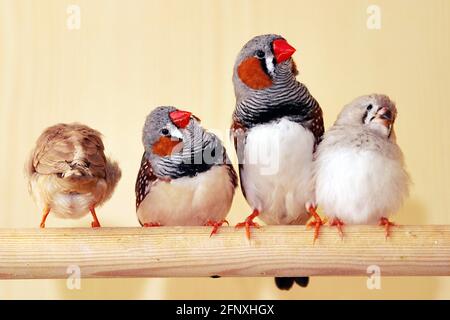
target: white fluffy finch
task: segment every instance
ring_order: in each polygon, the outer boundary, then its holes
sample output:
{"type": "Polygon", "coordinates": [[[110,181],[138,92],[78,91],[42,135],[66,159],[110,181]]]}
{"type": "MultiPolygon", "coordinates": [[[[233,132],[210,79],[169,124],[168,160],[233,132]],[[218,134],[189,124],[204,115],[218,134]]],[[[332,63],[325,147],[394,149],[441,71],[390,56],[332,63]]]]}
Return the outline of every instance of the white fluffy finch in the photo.
{"type": "Polygon", "coordinates": [[[137,214],[140,224],[145,227],[160,226],[190,226],[203,225],[214,226],[211,235],[217,232],[218,228],[223,224],[230,208],[237,183],[237,176],[228,159],[226,151],[218,137],[202,128],[198,119],[189,112],[166,106],[156,108],[147,118],[143,131],[143,142],[145,150],[136,183],[136,202],[137,214]]]}
{"type": "Polygon", "coordinates": [[[99,132],[84,125],[76,123],[72,124],[60,124],[47,128],[38,139],[27,166],[27,172],[30,192],[43,213],[40,227],[44,228],[47,217],[51,211],[58,217],[76,219],[83,217],[90,212],[93,218],[92,227],[101,227],[96,215],[95,209],[110,198],[121,176],[118,164],[106,158],[104,152],[104,146],[99,132]]]}
{"type": "MultiPolygon", "coordinates": [[[[305,224],[313,213],[317,221],[312,224],[322,225],[321,221],[313,207],[306,208],[308,203],[314,202],[313,179],[312,175],[314,150],[320,141],[324,131],[322,111],[318,103],[303,84],[295,80],[298,73],[292,57],[296,50],[280,35],[269,34],[255,37],[244,46],[237,57],[234,69],[233,81],[236,97],[236,104],[231,128],[239,161],[241,188],[245,197],[253,212],[244,222],[237,225],[246,229],[247,237],[250,237],[250,228],[259,226],[252,220],[257,217],[269,224],[281,225],[296,224],[305,224]]],[[[277,285],[286,290],[292,286],[294,279],[277,279],[277,285]]],[[[298,284],[305,285],[308,280],[298,277],[298,284]]]]}
{"type": "Polygon", "coordinates": [[[394,129],[394,123],[397,116],[397,110],[395,104],[385,95],[374,94],[357,98],[345,107],[338,117],[334,125],[328,131],[318,148],[315,164],[316,188],[316,200],[323,209],[325,214],[331,218],[331,224],[337,226],[342,234],[342,224],[376,224],[385,225],[387,237],[389,234],[389,228],[392,224],[387,218],[398,211],[408,194],[410,180],[405,168],[402,151],[397,144],[394,129]]]}

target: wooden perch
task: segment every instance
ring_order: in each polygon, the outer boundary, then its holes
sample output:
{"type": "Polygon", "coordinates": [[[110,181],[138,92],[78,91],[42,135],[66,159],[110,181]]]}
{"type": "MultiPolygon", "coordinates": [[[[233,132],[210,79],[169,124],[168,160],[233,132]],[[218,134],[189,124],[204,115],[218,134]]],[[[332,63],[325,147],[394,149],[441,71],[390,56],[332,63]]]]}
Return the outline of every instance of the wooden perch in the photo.
{"type": "Polygon", "coordinates": [[[271,226],[253,230],[251,242],[247,240],[244,231],[229,227],[221,228],[216,236],[209,237],[211,228],[201,227],[121,228],[81,229],[0,229],[0,279],[36,279],[67,278],[68,266],[79,266],[82,278],[134,277],[204,277],[216,275],[233,277],[240,276],[250,277],[269,276],[368,276],[368,266],[379,266],[382,276],[450,276],[450,226],[402,226],[393,228],[391,237],[386,240],[383,227],[374,226],[348,226],[344,228],[345,236],[342,241],[335,228],[324,227],[317,242],[313,244],[313,231],[305,230],[305,226],[271,226]]]}

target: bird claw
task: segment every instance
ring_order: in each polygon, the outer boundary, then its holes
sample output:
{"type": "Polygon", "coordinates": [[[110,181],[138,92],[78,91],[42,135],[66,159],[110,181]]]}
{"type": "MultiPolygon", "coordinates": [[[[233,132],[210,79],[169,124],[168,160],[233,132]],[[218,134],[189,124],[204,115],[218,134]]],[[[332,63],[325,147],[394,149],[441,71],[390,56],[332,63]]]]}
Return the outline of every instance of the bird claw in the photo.
{"type": "Polygon", "coordinates": [[[145,228],[157,227],[161,227],[161,224],[156,222],[157,223],[150,222],[152,223],[144,223],[143,226],[145,228]]]}
{"type": "Polygon", "coordinates": [[[309,212],[314,219],[314,221],[310,221],[306,226],[307,229],[314,227],[314,234],[313,245],[319,237],[320,229],[327,221],[324,218],[323,221],[317,213],[315,208],[311,206],[309,210],[309,212]]]}
{"type": "Polygon", "coordinates": [[[47,206],[44,209],[42,219],[40,224],[40,228],[45,228],[45,226],[46,220],[50,212],[50,208],[51,207],[47,206]]]}
{"type": "Polygon", "coordinates": [[[223,224],[227,224],[229,227],[229,223],[226,219],[219,221],[214,221],[208,220],[205,225],[206,226],[212,226],[213,228],[210,234],[210,238],[211,237],[215,234],[217,234],[218,230],[223,224]]]}
{"type": "Polygon", "coordinates": [[[239,223],[234,227],[237,229],[245,227],[247,239],[251,240],[250,239],[250,229],[251,227],[260,228],[260,225],[257,223],[250,220],[246,220],[245,222],[239,223]]]}
{"type": "Polygon", "coordinates": [[[390,227],[395,226],[395,224],[393,222],[389,221],[389,219],[385,217],[381,217],[383,218],[380,218],[379,225],[385,227],[385,237],[386,239],[390,237],[390,227]]]}
{"type": "Polygon", "coordinates": [[[101,226],[97,217],[95,209],[95,206],[92,206],[90,209],[90,210],[92,217],[95,220],[91,223],[91,227],[94,228],[100,228],[101,226]]]}
{"type": "Polygon", "coordinates": [[[325,223],[321,218],[320,220],[316,220],[312,221],[307,224],[307,228],[309,229],[313,227],[314,227],[314,234],[313,243],[315,243],[318,238],[320,233],[320,229],[325,223]]]}
{"type": "Polygon", "coordinates": [[[260,228],[260,225],[252,220],[257,217],[259,214],[260,213],[256,210],[254,210],[252,214],[248,217],[247,217],[245,221],[237,224],[235,227],[236,229],[243,228],[245,227],[247,239],[251,240],[250,239],[250,228],[252,227],[256,228],[260,228]]]}
{"type": "Polygon", "coordinates": [[[341,238],[342,240],[344,236],[342,227],[344,224],[341,220],[337,218],[333,218],[330,223],[330,226],[336,226],[338,230],[339,234],[341,238]]]}
{"type": "Polygon", "coordinates": [[[94,228],[100,228],[101,226],[99,222],[98,221],[94,221],[91,223],[91,227],[94,228]]]}

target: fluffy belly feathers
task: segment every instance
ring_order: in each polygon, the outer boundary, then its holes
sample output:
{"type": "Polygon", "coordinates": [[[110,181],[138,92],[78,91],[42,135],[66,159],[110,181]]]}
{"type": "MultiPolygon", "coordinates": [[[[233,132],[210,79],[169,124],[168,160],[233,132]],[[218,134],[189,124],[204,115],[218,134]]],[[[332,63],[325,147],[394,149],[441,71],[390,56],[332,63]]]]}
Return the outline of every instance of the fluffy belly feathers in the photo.
{"type": "Polygon", "coordinates": [[[70,182],[52,175],[42,175],[36,174],[31,180],[30,186],[32,191],[33,196],[41,209],[49,205],[52,213],[61,218],[79,219],[89,213],[91,206],[95,206],[101,204],[107,189],[106,181],[102,179],[95,179],[88,183],[84,183],[70,182]]]}
{"type": "Polygon", "coordinates": [[[315,140],[312,133],[299,124],[283,119],[277,122],[259,125],[251,129],[248,133],[244,151],[243,167],[240,172],[242,184],[246,194],[246,199],[251,207],[260,211],[260,218],[268,224],[304,224],[308,218],[305,206],[307,202],[313,202],[312,167],[315,140]]]}
{"type": "Polygon", "coordinates": [[[400,162],[385,157],[379,153],[372,151],[359,151],[341,148],[329,151],[321,155],[317,163],[316,198],[318,203],[323,209],[325,214],[331,218],[336,217],[349,224],[376,224],[381,217],[388,217],[399,209],[408,192],[409,177],[400,162]]]}
{"type": "Polygon", "coordinates": [[[165,226],[190,226],[203,225],[209,220],[218,221],[225,218],[231,206],[234,193],[234,187],[230,179],[227,166],[215,166],[209,170],[201,173],[194,177],[185,177],[172,180],[170,182],[160,181],[156,182],[151,188],[149,193],[140,205],[137,211],[138,218],[141,223],[158,223],[165,226]]]}

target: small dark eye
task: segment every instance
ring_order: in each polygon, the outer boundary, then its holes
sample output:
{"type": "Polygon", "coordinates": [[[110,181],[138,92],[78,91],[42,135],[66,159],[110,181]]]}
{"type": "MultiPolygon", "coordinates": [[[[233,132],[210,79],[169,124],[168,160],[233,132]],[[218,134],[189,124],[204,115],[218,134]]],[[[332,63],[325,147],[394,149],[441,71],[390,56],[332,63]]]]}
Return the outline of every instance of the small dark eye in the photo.
{"type": "Polygon", "coordinates": [[[169,135],[169,130],[167,128],[163,128],[161,131],[162,134],[166,136],[169,135]]]}
{"type": "Polygon", "coordinates": [[[259,50],[255,52],[257,53],[256,54],[257,58],[262,59],[266,56],[265,55],[264,51],[260,50],[259,50]]]}
{"type": "Polygon", "coordinates": [[[368,111],[372,110],[373,106],[372,104],[371,104],[367,106],[367,111],[368,111]]]}

